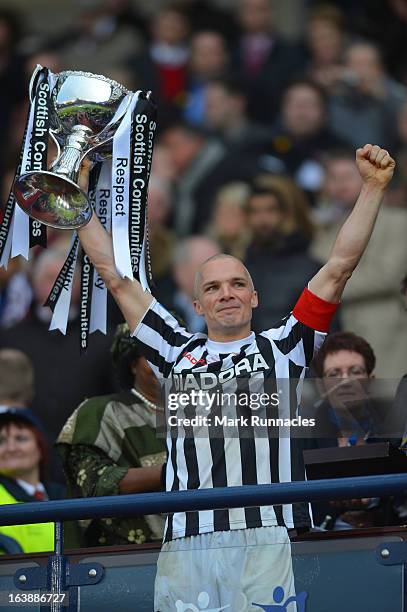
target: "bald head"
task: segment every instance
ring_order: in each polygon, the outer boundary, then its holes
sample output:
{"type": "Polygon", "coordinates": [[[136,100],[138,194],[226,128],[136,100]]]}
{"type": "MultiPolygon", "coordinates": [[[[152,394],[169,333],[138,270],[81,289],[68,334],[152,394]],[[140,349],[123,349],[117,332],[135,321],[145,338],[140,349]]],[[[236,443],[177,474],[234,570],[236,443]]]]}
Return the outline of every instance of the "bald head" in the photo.
{"type": "Polygon", "coordinates": [[[248,337],[251,329],[252,310],[258,306],[258,300],[257,293],[254,289],[252,280],[248,271],[240,260],[230,255],[220,254],[211,257],[204,261],[198,269],[195,280],[195,292],[194,307],[197,314],[204,317],[208,331],[208,337],[212,340],[222,342],[232,341],[248,337]]]}
{"type": "Polygon", "coordinates": [[[195,276],[194,289],[194,293],[195,299],[199,299],[200,288],[202,284],[204,277],[204,272],[208,265],[214,262],[222,260],[232,261],[237,263],[241,267],[242,273],[248,281],[252,290],[254,290],[253,282],[251,276],[249,272],[242,262],[237,258],[231,255],[220,253],[212,256],[205,260],[200,266],[197,271],[195,276]]]}

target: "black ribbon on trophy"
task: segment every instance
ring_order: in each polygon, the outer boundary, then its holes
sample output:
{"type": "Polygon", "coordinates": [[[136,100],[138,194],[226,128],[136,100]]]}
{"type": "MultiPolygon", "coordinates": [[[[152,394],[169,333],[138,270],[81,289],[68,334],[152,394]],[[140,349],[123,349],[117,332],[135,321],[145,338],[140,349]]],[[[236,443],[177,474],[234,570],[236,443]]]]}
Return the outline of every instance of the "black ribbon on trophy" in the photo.
{"type": "MultiPolygon", "coordinates": [[[[23,254],[27,259],[30,246],[46,243],[45,225],[63,229],[75,230],[84,226],[95,213],[107,232],[111,233],[116,267],[120,276],[139,280],[144,289],[148,289],[151,273],[147,233],[147,194],[156,125],[156,106],[149,94],[141,91],[130,92],[116,82],[99,75],[72,71],[53,74],[47,69],[38,67],[32,79],[31,92],[31,106],[19,166],[0,230],[0,265],[6,265],[10,255],[23,254]],[[78,184],[80,165],[86,155],[93,161],[87,195],[78,184]],[[58,156],[47,171],[47,156],[49,135],[58,147],[58,156]]],[[[107,289],[85,253],[79,253],[79,239],[74,230],[66,260],[45,303],[53,312],[49,330],[57,329],[66,334],[72,289],[78,256],[80,267],[80,349],[83,353],[88,346],[90,334],[97,330],[107,333],[107,289]]]]}
{"type": "MultiPolygon", "coordinates": [[[[52,84],[52,78],[48,69],[40,67],[34,71],[30,85],[30,91],[31,103],[24,132],[22,146],[13,182],[23,173],[38,170],[43,170],[47,168],[47,162],[50,120],[50,95],[52,84]]],[[[0,266],[6,266],[10,257],[21,255],[27,259],[30,247],[38,245],[46,247],[46,227],[34,219],[28,218],[19,207],[15,206],[16,200],[12,189],[11,189],[5,206],[3,218],[0,228],[0,266]]]]}
{"type": "MultiPolygon", "coordinates": [[[[49,72],[47,67],[39,71],[35,84],[36,95],[33,101],[34,109],[34,113],[29,162],[26,169],[22,171],[47,170],[48,149],[50,122],[50,96],[51,88],[48,80],[49,72]]],[[[47,242],[47,237],[46,226],[33,218],[29,218],[29,248],[39,245],[46,248],[47,242]]]]}

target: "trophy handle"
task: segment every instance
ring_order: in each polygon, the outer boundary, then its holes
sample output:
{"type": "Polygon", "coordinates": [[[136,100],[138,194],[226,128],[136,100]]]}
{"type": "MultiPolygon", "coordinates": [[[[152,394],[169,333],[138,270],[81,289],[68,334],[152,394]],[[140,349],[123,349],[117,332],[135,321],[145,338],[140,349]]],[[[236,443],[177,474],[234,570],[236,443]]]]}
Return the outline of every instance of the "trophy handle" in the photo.
{"type": "Polygon", "coordinates": [[[51,130],[50,129],[49,134],[52,140],[56,146],[57,150],[57,154],[53,163],[51,164],[53,165],[56,163],[59,158],[61,154],[61,148],[59,143],[55,135],[53,130],[51,130]]]}
{"type": "Polygon", "coordinates": [[[39,73],[42,69],[43,67],[39,64],[37,64],[31,76],[30,82],[29,85],[29,95],[30,103],[32,103],[34,98],[35,92],[35,88],[37,77],[39,73]]]}
{"type": "MultiPolygon", "coordinates": [[[[31,76],[29,84],[29,98],[31,105],[34,99],[37,79],[39,72],[44,68],[39,64],[37,64],[31,76]]],[[[57,152],[56,159],[58,159],[61,153],[61,148],[59,143],[55,135],[55,130],[51,129],[49,131],[49,135],[53,141],[57,148],[57,152]]]]}
{"type": "Polygon", "coordinates": [[[113,139],[113,135],[99,143],[95,144],[84,152],[81,157],[79,165],[81,164],[85,157],[87,157],[93,161],[97,162],[102,161],[111,157],[111,151],[107,146],[104,150],[105,145],[108,145],[113,139]]]}
{"type": "MultiPolygon", "coordinates": [[[[112,119],[96,137],[92,139],[93,143],[83,154],[80,161],[81,164],[83,160],[87,156],[94,161],[102,161],[111,157],[111,152],[108,147],[104,148],[106,144],[107,146],[113,139],[116,131],[132,100],[132,95],[128,95],[123,100],[118,110],[112,119]]],[[[150,90],[145,93],[145,99],[150,100],[153,93],[150,90]]]]}
{"type": "Polygon", "coordinates": [[[128,94],[122,101],[114,116],[98,135],[91,139],[90,146],[83,154],[80,162],[82,162],[85,157],[88,156],[96,161],[102,161],[111,157],[111,152],[105,145],[109,144],[113,139],[118,127],[119,126],[131,103],[133,95],[128,94]]]}

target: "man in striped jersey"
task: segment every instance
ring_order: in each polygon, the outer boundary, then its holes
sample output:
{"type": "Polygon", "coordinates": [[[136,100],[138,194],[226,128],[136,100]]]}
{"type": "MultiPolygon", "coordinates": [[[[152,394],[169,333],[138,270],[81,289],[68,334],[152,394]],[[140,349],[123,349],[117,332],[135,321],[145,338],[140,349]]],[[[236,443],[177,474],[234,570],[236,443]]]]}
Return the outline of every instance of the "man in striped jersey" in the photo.
{"type": "MultiPolygon", "coordinates": [[[[78,231],[81,242],[119,305],[143,352],[157,375],[170,380],[177,390],[193,389],[194,384],[208,391],[220,388],[237,396],[250,395],[259,384],[265,389],[276,388],[277,381],[301,380],[314,354],[322,343],[345,286],[366,247],[373,229],[385,189],[393,174],[395,162],[386,151],[377,146],[367,145],[356,152],[356,162],[363,181],[363,187],[354,208],[338,234],[329,260],[312,279],[299,298],[291,314],[274,327],[258,334],[251,333],[251,315],[259,300],[246,269],[240,261],[230,256],[215,256],[203,264],[197,273],[195,308],[206,320],[208,335],[189,333],[136,282],[119,278],[114,265],[111,240],[94,216],[86,227],[78,231]]],[[[271,605],[273,587],[282,586],[287,597],[295,597],[290,550],[287,528],[310,524],[308,513],[302,504],[279,507],[258,507],[176,513],[168,517],[163,550],[158,564],[155,610],[162,612],[176,609],[196,609],[195,605],[182,608],[187,602],[197,602],[202,593],[208,594],[211,609],[229,609],[234,612],[256,609],[254,604],[271,605]]],[[[171,425],[168,438],[167,490],[178,490],[282,482],[304,479],[302,462],[289,436],[257,436],[254,426],[243,424],[248,411],[237,402],[232,405],[234,433],[226,434],[224,425],[218,425],[205,435],[190,426],[171,425]]],[[[289,390],[279,398],[277,415],[283,417],[295,416],[289,390]]],[[[224,411],[220,402],[214,409],[214,417],[224,411]]],[[[276,415],[270,405],[265,414],[276,415]]]]}

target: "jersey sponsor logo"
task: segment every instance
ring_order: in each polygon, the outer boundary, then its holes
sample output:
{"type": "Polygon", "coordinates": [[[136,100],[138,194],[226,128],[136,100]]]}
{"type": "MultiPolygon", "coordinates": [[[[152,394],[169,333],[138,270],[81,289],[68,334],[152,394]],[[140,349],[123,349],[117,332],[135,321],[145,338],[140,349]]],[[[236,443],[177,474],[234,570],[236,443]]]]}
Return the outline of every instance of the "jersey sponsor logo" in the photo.
{"type": "MultiPolygon", "coordinates": [[[[227,382],[239,376],[250,375],[255,372],[263,371],[270,369],[263,356],[259,352],[245,357],[231,367],[218,373],[204,372],[200,373],[196,372],[192,373],[187,372],[178,374],[173,374],[172,377],[176,391],[184,391],[204,389],[203,390],[211,389],[219,385],[227,382]]],[[[196,358],[192,358],[197,362],[196,358]]]]}
{"type": "MultiPolygon", "coordinates": [[[[187,351],[186,351],[181,355],[190,361],[193,365],[207,365],[211,363],[215,363],[220,361],[219,357],[215,355],[208,355],[206,360],[202,358],[200,359],[195,358],[192,354],[187,351]]],[[[230,355],[235,356],[239,353],[230,353],[230,355]]]]}
{"type": "Polygon", "coordinates": [[[194,365],[198,364],[203,365],[207,365],[207,361],[204,359],[197,359],[190,353],[186,351],[186,352],[183,353],[183,357],[184,357],[187,359],[194,365]]]}

